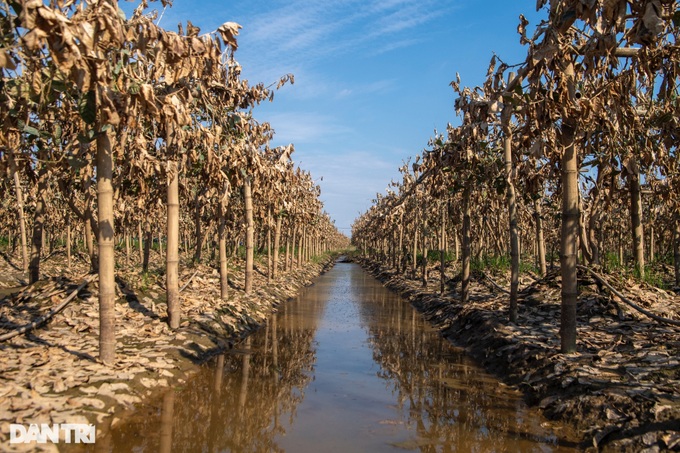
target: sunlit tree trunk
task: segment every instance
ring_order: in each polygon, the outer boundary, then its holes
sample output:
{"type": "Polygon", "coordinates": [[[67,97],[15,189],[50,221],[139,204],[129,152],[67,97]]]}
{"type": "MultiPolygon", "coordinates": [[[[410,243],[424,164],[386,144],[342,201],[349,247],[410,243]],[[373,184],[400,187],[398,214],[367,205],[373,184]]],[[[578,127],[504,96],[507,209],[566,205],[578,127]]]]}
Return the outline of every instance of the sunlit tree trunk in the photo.
{"type": "Polygon", "coordinates": [[[649,231],[649,245],[650,243],[649,250],[649,262],[652,263],[655,261],[655,257],[656,249],[655,251],[656,246],[655,241],[655,230],[653,220],[650,224],[649,231]]]}
{"type": "Polygon", "coordinates": [[[126,261],[126,266],[130,266],[130,235],[127,229],[126,228],[125,235],[125,245],[126,255],[125,253],[126,261]]]}
{"type": "Polygon", "coordinates": [[[537,256],[538,266],[541,276],[545,276],[547,271],[546,264],[546,260],[545,243],[543,229],[542,206],[542,198],[538,198],[534,200],[535,215],[536,241],[537,256]]]}
{"type": "Polygon", "coordinates": [[[561,341],[561,352],[566,353],[576,352],[576,310],[578,295],[577,266],[578,254],[579,220],[580,216],[578,190],[578,161],[575,140],[575,127],[572,120],[564,119],[562,126],[562,143],[564,147],[561,164],[562,172],[562,216],[561,239],[561,273],[562,277],[561,306],[561,325],[560,329],[561,341]]]}
{"type": "Polygon", "coordinates": [[[248,175],[244,180],[244,195],[246,219],[246,253],[245,276],[245,291],[248,295],[252,290],[253,284],[254,252],[254,226],[253,215],[251,178],[248,175]]]}
{"type": "MultiPolygon", "coordinates": [[[[167,187],[167,242],[166,265],[166,283],[167,305],[168,324],[171,329],[176,329],[180,327],[181,311],[179,293],[179,183],[179,170],[176,162],[168,161],[167,164],[168,180],[167,187]]],[[[159,240],[159,247],[162,251],[162,244],[159,240]]]]}
{"type": "Polygon", "coordinates": [[[427,245],[428,226],[427,217],[424,215],[425,219],[423,223],[421,242],[422,242],[422,251],[423,255],[421,271],[421,282],[423,287],[426,287],[428,282],[427,268],[428,262],[428,243],[427,245]]]}
{"type": "Polygon", "coordinates": [[[229,194],[230,188],[228,183],[226,183],[223,196],[221,198],[219,204],[219,223],[218,227],[219,245],[219,257],[220,279],[220,293],[221,299],[226,301],[228,297],[228,270],[227,249],[226,226],[227,205],[229,198],[229,194]]]}
{"type": "Polygon", "coordinates": [[[414,223],[413,240],[412,257],[411,268],[412,278],[415,279],[417,271],[417,262],[418,240],[419,230],[418,225],[419,219],[417,215],[414,223]]]}
{"type": "Polygon", "coordinates": [[[289,227],[286,236],[285,262],[284,268],[284,272],[288,272],[290,269],[290,257],[291,235],[291,231],[292,227],[289,227]]]}
{"type": "MultiPolygon", "coordinates": [[[[517,206],[513,174],[512,135],[510,123],[513,108],[509,105],[504,108],[502,113],[503,119],[503,131],[504,135],[503,140],[505,172],[507,187],[507,197],[509,224],[509,232],[511,264],[510,296],[509,317],[510,322],[517,323],[517,303],[519,279],[520,252],[517,213],[517,206]]],[[[514,79],[514,75],[510,74],[510,79],[514,79]]]]}
{"type": "Polygon", "coordinates": [[[440,293],[444,295],[445,289],[445,285],[446,277],[445,273],[446,245],[446,202],[443,202],[441,209],[440,241],[440,293]]]}
{"type": "Polygon", "coordinates": [[[18,170],[17,170],[14,158],[14,152],[10,152],[9,157],[10,169],[13,175],[17,205],[21,238],[22,269],[25,274],[28,270],[29,261],[28,256],[27,238],[23,191],[18,170]]]}
{"type": "Polygon", "coordinates": [[[72,262],[72,254],[71,245],[72,241],[71,228],[71,223],[70,216],[67,215],[66,220],[67,227],[66,236],[66,242],[67,264],[67,268],[70,269],[72,262]]]}
{"type": "MultiPolygon", "coordinates": [[[[97,144],[97,198],[98,216],[99,294],[100,337],[99,344],[101,361],[106,364],[111,365],[115,362],[115,277],[113,186],[112,182],[113,174],[113,158],[110,134],[108,130],[99,133],[96,140],[97,144]]],[[[101,123],[96,130],[102,130],[101,123]]]]}
{"type": "Polygon", "coordinates": [[[281,214],[277,212],[276,217],[275,231],[274,238],[273,265],[273,272],[272,276],[274,280],[278,277],[279,259],[280,238],[281,234],[282,218],[281,214]]]}
{"type": "Polygon", "coordinates": [[[143,238],[142,223],[141,221],[137,224],[138,228],[138,241],[139,261],[141,265],[144,261],[143,238]]]}
{"type": "Polygon", "coordinates": [[[462,258],[461,281],[461,303],[466,304],[469,299],[470,269],[471,253],[471,240],[470,233],[471,211],[470,205],[471,189],[471,182],[468,181],[462,195],[463,199],[463,214],[462,237],[462,258]]]}
{"type": "Polygon", "coordinates": [[[404,236],[404,215],[403,210],[400,215],[399,226],[398,252],[397,272],[400,273],[404,272],[405,268],[405,261],[404,240],[403,242],[404,236]]]}
{"type": "Polygon", "coordinates": [[[630,194],[631,204],[631,217],[633,245],[633,252],[636,268],[641,278],[644,278],[645,270],[644,247],[644,236],[642,220],[642,207],[639,170],[636,163],[633,170],[633,174],[629,175],[630,194]]]}
{"type": "Polygon", "coordinates": [[[195,241],[194,261],[198,263],[201,259],[202,252],[202,248],[204,243],[204,239],[203,234],[201,223],[201,207],[199,201],[200,193],[201,192],[197,190],[194,202],[195,202],[194,211],[194,217],[195,235],[196,243],[195,241]]]}
{"type": "Polygon", "coordinates": [[[90,260],[92,272],[98,272],[99,260],[97,254],[97,250],[94,245],[94,240],[95,232],[93,231],[94,215],[92,207],[92,201],[90,193],[90,187],[92,182],[91,173],[90,175],[91,169],[88,168],[88,174],[85,176],[86,180],[84,184],[85,201],[84,218],[84,231],[87,250],[90,260]]]}
{"type": "Polygon", "coordinates": [[[298,231],[298,227],[292,227],[293,231],[291,247],[290,268],[290,270],[294,270],[296,267],[295,263],[296,251],[296,244],[297,246],[296,240],[297,240],[296,236],[298,231]]]}
{"type": "Polygon", "coordinates": [[[272,246],[271,223],[271,207],[268,208],[267,237],[267,261],[268,265],[267,277],[268,283],[272,282],[273,275],[272,264],[273,259],[272,254],[272,246]]]}

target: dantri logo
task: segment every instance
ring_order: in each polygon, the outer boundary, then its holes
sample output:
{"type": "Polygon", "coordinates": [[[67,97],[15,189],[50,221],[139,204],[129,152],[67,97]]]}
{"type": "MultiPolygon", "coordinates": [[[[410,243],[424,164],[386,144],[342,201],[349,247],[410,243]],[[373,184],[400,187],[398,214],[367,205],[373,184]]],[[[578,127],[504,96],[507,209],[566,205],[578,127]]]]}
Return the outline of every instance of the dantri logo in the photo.
{"type": "Polygon", "coordinates": [[[96,430],[94,425],[88,424],[65,423],[63,424],[31,424],[27,427],[20,424],[10,424],[10,443],[14,444],[35,442],[41,444],[49,442],[56,443],[62,441],[65,443],[82,443],[91,444],[95,443],[96,430]]]}

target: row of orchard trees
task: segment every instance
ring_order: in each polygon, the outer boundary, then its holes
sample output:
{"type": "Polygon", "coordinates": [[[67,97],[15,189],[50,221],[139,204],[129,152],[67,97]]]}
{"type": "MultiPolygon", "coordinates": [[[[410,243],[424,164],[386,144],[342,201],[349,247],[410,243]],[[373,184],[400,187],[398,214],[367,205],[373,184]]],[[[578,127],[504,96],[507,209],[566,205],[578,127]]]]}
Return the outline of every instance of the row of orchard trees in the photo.
{"type": "MultiPolygon", "coordinates": [[[[234,58],[239,24],[227,22],[211,33],[203,34],[189,22],[174,33],[154,24],[154,15],[146,13],[146,0],[127,19],[115,0],[67,1],[20,0],[0,3],[1,46],[0,51],[0,169],[6,178],[2,182],[3,215],[20,233],[22,263],[32,282],[39,280],[44,231],[67,231],[67,243],[70,248],[72,225],[81,225],[94,270],[99,271],[100,355],[102,362],[111,363],[115,360],[115,269],[114,248],[117,231],[148,238],[142,260],[146,269],[152,230],[160,227],[159,237],[167,237],[166,262],[168,317],[172,329],[180,325],[178,270],[181,219],[192,218],[196,226],[196,256],[199,260],[203,232],[214,231],[218,238],[222,299],[227,297],[227,246],[229,237],[238,242],[245,225],[246,265],[246,291],[252,290],[254,234],[257,227],[274,233],[276,245],[271,273],[275,278],[278,267],[278,243],[283,229],[299,256],[338,246],[341,239],[319,201],[319,190],[308,173],[295,168],[290,158],[292,146],[272,149],[267,145],[273,134],[268,124],[254,121],[251,109],[261,101],[273,98],[273,88],[240,80],[241,67],[234,58]]],[[[278,81],[277,87],[294,80],[289,74],[278,81]]]]}
{"type": "Polygon", "coordinates": [[[632,1],[620,0],[538,0],[537,9],[545,8],[548,18],[538,25],[532,37],[527,35],[527,22],[522,15],[518,29],[522,45],[528,46],[526,61],[512,68],[494,55],[484,85],[473,89],[462,86],[459,79],[451,84],[458,96],[455,105],[463,123],[431,139],[427,150],[411,166],[402,166],[403,181],[393,184],[353,226],[353,240],[367,251],[372,250],[405,269],[409,257],[415,273],[417,251],[422,250],[425,270],[428,244],[436,247],[435,234],[442,250],[451,234],[462,243],[462,300],[467,303],[472,253],[511,254],[510,321],[517,321],[517,295],[521,243],[533,245],[541,273],[546,272],[546,248],[559,253],[562,282],[561,350],[568,353],[576,349],[577,269],[579,254],[586,263],[600,264],[613,255],[623,262],[625,248],[630,250],[637,273],[644,277],[646,241],[651,259],[660,254],[674,257],[676,286],[680,286],[680,171],[678,157],[678,84],[680,75],[679,52],[676,44],[680,21],[678,2],[653,0],[632,1]],[[645,236],[644,223],[650,231],[645,236]]]}

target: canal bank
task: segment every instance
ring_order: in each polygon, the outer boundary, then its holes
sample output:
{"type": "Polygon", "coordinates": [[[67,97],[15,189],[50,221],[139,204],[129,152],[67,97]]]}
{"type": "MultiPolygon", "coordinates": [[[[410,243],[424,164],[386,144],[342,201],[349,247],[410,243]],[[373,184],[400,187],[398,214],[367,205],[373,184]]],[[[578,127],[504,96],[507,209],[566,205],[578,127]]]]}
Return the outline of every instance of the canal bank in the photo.
{"type": "Polygon", "coordinates": [[[176,387],[125,419],[91,451],[250,451],[309,452],[476,451],[517,451],[572,452],[576,447],[559,425],[550,423],[524,404],[519,393],[506,386],[476,366],[463,351],[442,338],[410,304],[353,263],[340,263],[273,313],[263,327],[230,350],[216,358],[182,386],[176,387]]]}
{"type": "MultiPolygon", "coordinates": [[[[0,375],[0,451],[55,451],[55,444],[9,444],[10,424],[61,424],[66,423],[95,424],[97,435],[104,439],[109,428],[134,413],[138,407],[164,393],[168,388],[185,384],[209,358],[231,347],[260,326],[271,312],[333,266],[336,257],[327,256],[317,262],[304,263],[268,284],[266,272],[256,272],[254,290],[249,296],[243,293],[243,273],[237,260],[230,276],[231,294],[227,303],[219,299],[219,277],[211,266],[199,265],[183,268],[181,301],[183,313],[181,326],[176,332],[169,329],[164,318],[163,275],[151,273],[146,276],[120,269],[118,276],[119,299],[116,305],[117,359],[113,366],[105,366],[97,360],[98,331],[97,282],[88,284],[67,308],[52,318],[49,324],[0,344],[2,371],[0,375]]],[[[26,316],[27,320],[14,319],[5,325],[22,325],[48,311],[50,298],[71,289],[68,276],[44,281],[21,290],[7,290],[16,295],[4,300],[0,308],[3,318],[14,312],[26,316]]],[[[44,270],[61,276],[60,261],[45,262],[44,270]]],[[[73,272],[81,272],[88,264],[84,261],[73,265],[73,272]]]]}
{"type": "MultiPolygon", "coordinates": [[[[455,344],[461,346],[487,370],[523,393],[528,404],[539,408],[551,420],[571,425],[579,433],[582,448],[590,450],[645,452],[680,450],[680,367],[677,359],[680,346],[678,329],[651,321],[624,309],[609,298],[603,297],[594,283],[582,278],[578,325],[578,353],[565,355],[559,353],[559,285],[554,276],[533,282],[522,289],[518,324],[507,322],[507,295],[499,291],[485,278],[472,280],[470,301],[465,307],[459,304],[455,281],[450,281],[444,295],[440,295],[438,280],[426,286],[376,262],[363,259],[354,259],[389,288],[406,298],[455,344]]],[[[672,310],[678,307],[677,297],[655,293],[655,298],[672,310]]]]}

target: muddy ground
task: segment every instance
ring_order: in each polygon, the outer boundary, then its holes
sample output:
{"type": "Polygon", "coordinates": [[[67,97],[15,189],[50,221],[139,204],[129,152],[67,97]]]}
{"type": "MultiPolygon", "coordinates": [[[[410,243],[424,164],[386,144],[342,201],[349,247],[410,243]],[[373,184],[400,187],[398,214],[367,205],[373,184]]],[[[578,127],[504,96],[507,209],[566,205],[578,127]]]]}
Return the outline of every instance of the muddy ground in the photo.
{"type": "MultiPolygon", "coordinates": [[[[514,325],[507,320],[508,295],[501,288],[509,288],[508,275],[497,271],[494,275],[475,274],[472,282],[470,302],[464,307],[458,302],[460,283],[449,279],[444,294],[439,294],[439,271],[432,269],[427,287],[423,287],[421,280],[413,280],[375,262],[356,259],[364,268],[410,301],[454,343],[465,348],[483,366],[507,383],[520,389],[530,405],[539,406],[548,419],[571,425],[582,437],[582,449],[593,451],[626,451],[637,452],[680,451],[680,327],[659,323],[631,309],[589,276],[579,274],[580,296],[578,306],[578,353],[559,354],[560,288],[559,272],[551,272],[542,280],[523,275],[520,286],[518,323],[514,325]]],[[[680,320],[680,296],[631,280],[624,281],[608,275],[611,283],[627,297],[655,314],[680,320]]]]}
{"type": "MultiPolygon", "coordinates": [[[[313,279],[335,263],[330,257],[319,263],[307,263],[300,268],[281,275],[275,282],[267,284],[266,267],[256,265],[254,291],[248,296],[243,291],[243,262],[233,258],[230,277],[231,293],[227,304],[219,299],[219,274],[209,266],[186,264],[180,272],[182,319],[180,330],[172,331],[167,326],[163,268],[161,256],[154,255],[149,273],[141,274],[137,267],[123,265],[117,270],[118,296],[116,307],[117,360],[114,366],[105,366],[98,361],[98,285],[96,281],[86,285],[68,305],[44,326],[0,343],[0,451],[57,451],[55,444],[10,445],[9,440],[9,424],[14,423],[27,425],[31,423],[95,423],[100,437],[144,400],[160,394],[170,386],[181,384],[208,358],[228,348],[259,326],[278,305],[296,295],[301,287],[310,285],[313,279]]],[[[56,252],[40,265],[45,277],[35,285],[27,286],[23,275],[8,257],[0,258],[0,298],[0,336],[40,318],[76,288],[88,271],[87,258],[83,255],[75,256],[70,269],[62,252],[56,252]]],[[[116,262],[126,263],[121,255],[116,262]]]]}

